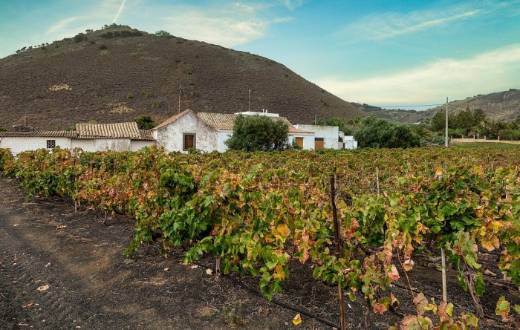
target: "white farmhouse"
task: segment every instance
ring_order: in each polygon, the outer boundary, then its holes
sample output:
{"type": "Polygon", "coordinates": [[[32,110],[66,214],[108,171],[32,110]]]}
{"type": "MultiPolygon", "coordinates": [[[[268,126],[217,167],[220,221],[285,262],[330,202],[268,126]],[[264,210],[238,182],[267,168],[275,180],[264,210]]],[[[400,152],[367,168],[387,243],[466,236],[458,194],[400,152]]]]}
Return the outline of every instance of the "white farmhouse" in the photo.
{"type": "Polygon", "coordinates": [[[344,136],[337,126],[303,125],[292,125],[286,118],[273,113],[263,112],[243,112],[232,114],[200,112],[196,113],[190,109],[169,118],[153,129],[152,134],[155,140],[168,151],[179,151],[184,152],[190,149],[195,149],[206,152],[218,151],[223,152],[227,151],[226,141],[231,137],[235,120],[238,115],[251,116],[264,116],[287,123],[289,128],[288,135],[288,144],[296,145],[305,150],[357,148],[357,142],[350,136],[344,136]]]}
{"type": "Polygon", "coordinates": [[[8,148],[15,155],[21,152],[45,148],[51,149],[57,147],[70,149],[79,148],[85,151],[104,151],[108,150],[119,151],[136,151],[144,147],[157,144],[152,136],[151,131],[140,130],[135,122],[129,122],[125,123],[99,124],[82,123],[77,124],[74,131],[40,131],[18,132],[0,132],[0,148],[8,148]]]}
{"type": "Polygon", "coordinates": [[[312,149],[314,145],[314,133],[294,127],[287,119],[276,114],[261,112],[245,112],[232,114],[200,112],[196,113],[190,109],[169,118],[152,130],[152,134],[158,144],[162,146],[168,151],[186,151],[190,149],[195,149],[207,152],[217,151],[224,152],[228,149],[225,142],[231,137],[235,120],[238,115],[253,116],[251,115],[267,116],[275,120],[280,120],[286,122],[289,127],[289,143],[294,143],[299,145],[304,149],[312,149]]]}

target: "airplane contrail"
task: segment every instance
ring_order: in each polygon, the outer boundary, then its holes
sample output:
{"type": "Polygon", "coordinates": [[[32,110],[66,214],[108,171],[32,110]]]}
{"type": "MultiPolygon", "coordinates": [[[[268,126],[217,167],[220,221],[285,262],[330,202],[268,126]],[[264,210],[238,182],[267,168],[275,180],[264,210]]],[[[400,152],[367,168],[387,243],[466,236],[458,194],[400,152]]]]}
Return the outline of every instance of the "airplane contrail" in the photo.
{"type": "Polygon", "coordinates": [[[116,23],[116,22],[119,18],[123,10],[127,0],[122,0],[122,1],[118,10],[114,18],[112,23],[116,23]]]}

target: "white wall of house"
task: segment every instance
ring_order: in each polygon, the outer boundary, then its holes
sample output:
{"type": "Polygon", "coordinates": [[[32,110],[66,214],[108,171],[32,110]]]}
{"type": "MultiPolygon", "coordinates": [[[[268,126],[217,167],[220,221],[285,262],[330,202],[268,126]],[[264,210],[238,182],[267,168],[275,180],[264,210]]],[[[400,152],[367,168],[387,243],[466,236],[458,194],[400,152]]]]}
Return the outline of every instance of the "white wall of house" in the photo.
{"type": "MultiPolygon", "coordinates": [[[[314,132],[314,138],[324,138],[324,147],[328,149],[340,149],[340,144],[338,140],[339,136],[339,128],[336,126],[307,125],[306,125],[298,124],[299,125],[294,125],[295,127],[303,130],[308,131],[314,132]]],[[[314,144],[313,147],[314,150],[314,144]]]]}
{"type": "Polygon", "coordinates": [[[344,148],[347,149],[352,150],[357,149],[358,145],[358,143],[355,139],[354,136],[344,136],[344,148]]]}
{"type": "Polygon", "coordinates": [[[95,139],[72,139],[72,148],[80,148],[84,151],[88,152],[107,151],[109,150],[114,151],[131,151],[131,139],[122,139],[100,138],[95,139]]]}
{"type": "Polygon", "coordinates": [[[96,152],[95,143],[93,139],[73,139],[71,142],[71,149],[75,149],[78,148],[84,150],[82,151],[91,152],[96,152]]]}
{"type": "Polygon", "coordinates": [[[97,151],[129,151],[130,149],[131,140],[129,139],[112,139],[106,138],[108,139],[95,139],[94,142],[96,150],[97,151]]]}
{"type": "Polygon", "coordinates": [[[71,148],[71,138],[53,137],[0,137],[0,148],[9,148],[14,155],[27,151],[47,148],[47,140],[55,140],[56,147],[65,148],[71,148]]]}
{"type": "Polygon", "coordinates": [[[231,131],[226,131],[222,130],[217,132],[217,151],[220,152],[224,152],[228,150],[228,148],[226,144],[225,143],[232,135],[233,132],[231,131]]]}
{"type": "Polygon", "coordinates": [[[154,141],[133,140],[132,140],[130,146],[130,151],[138,151],[143,148],[156,145],[156,142],[154,141]]]}
{"type": "Polygon", "coordinates": [[[302,134],[290,133],[288,136],[288,142],[291,147],[293,145],[296,138],[297,137],[302,137],[303,139],[303,150],[313,150],[314,148],[314,135],[312,134],[302,134]]]}
{"type": "Polygon", "coordinates": [[[155,145],[155,141],[142,141],[126,139],[75,139],[59,137],[0,137],[0,148],[5,148],[10,149],[15,156],[21,152],[47,148],[47,140],[55,140],[55,146],[65,149],[70,149],[79,148],[88,152],[105,151],[109,150],[116,151],[136,151],[147,146],[155,145]]]}
{"type": "Polygon", "coordinates": [[[154,129],[153,135],[156,139],[158,144],[164,147],[168,152],[179,151],[183,152],[184,134],[195,134],[195,145],[196,149],[206,152],[210,152],[218,150],[218,145],[219,137],[217,131],[203,123],[195,114],[189,112],[172,123],[164,127],[158,129],[154,129]]]}

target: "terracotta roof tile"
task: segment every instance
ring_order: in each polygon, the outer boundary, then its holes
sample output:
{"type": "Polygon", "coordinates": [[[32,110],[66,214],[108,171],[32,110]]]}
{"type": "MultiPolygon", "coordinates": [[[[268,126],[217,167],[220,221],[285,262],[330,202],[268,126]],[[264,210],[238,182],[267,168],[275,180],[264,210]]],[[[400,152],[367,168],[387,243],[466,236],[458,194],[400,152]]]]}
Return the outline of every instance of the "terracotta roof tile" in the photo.
{"type": "Polygon", "coordinates": [[[219,130],[233,130],[234,123],[236,115],[232,114],[216,113],[200,112],[196,114],[204,123],[213,128],[219,130]]]}
{"type": "Polygon", "coordinates": [[[98,138],[118,138],[141,139],[141,134],[139,130],[138,126],[136,122],[128,122],[124,123],[96,124],[84,123],[80,123],[76,124],[76,130],[78,134],[78,138],[83,139],[98,138]]]}
{"type": "Polygon", "coordinates": [[[27,132],[0,132],[0,137],[56,137],[73,138],[77,137],[77,133],[74,131],[31,131],[27,132]]]}
{"type": "Polygon", "coordinates": [[[156,139],[154,139],[152,134],[152,130],[139,130],[140,134],[140,139],[138,140],[142,140],[153,141],[156,139]]]}
{"type": "Polygon", "coordinates": [[[154,127],[154,129],[156,129],[164,127],[170,124],[175,122],[178,119],[188,113],[192,112],[193,111],[188,109],[180,113],[178,113],[168,118],[159,124],[158,126],[154,127]]]}

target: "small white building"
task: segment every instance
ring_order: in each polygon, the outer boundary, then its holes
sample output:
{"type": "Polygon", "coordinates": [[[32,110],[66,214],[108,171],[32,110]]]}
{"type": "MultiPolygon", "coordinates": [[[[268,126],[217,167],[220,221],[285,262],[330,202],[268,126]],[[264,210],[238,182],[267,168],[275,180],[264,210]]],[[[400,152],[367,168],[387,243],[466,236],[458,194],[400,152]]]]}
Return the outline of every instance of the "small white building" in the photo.
{"type": "Polygon", "coordinates": [[[136,151],[144,147],[157,144],[152,136],[151,131],[139,130],[136,122],[129,122],[125,123],[97,124],[84,123],[77,124],[74,131],[40,131],[18,132],[0,132],[0,148],[8,148],[15,155],[21,152],[39,149],[43,148],[52,149],[57,147],[69,149],[80,148],[85,151],[105,151],[109,150],[118,151],[136,151]]]}
{"type": "Polygon", "coordinates": [[[354,150],[358,148],[358,142],[359,141],[355,140],[354,136],[344,136],[343,139],[343,148],[345,149],[354,150]]]}

